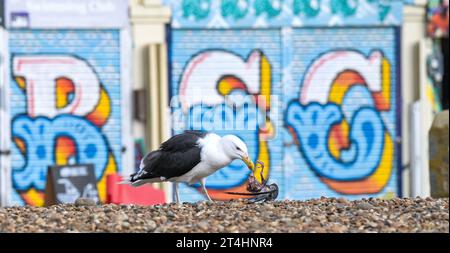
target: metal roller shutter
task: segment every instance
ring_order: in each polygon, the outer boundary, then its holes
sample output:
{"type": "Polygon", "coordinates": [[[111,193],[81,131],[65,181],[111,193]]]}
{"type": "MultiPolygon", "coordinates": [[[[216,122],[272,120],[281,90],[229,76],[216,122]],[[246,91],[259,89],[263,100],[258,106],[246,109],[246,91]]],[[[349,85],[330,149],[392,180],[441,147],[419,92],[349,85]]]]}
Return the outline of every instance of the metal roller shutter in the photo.
{"type": "Polygon", "coordinates": [[[12,199],[14,204],[42,205],[47,166],[55,164],[82,163],[94,163],[101,200],[106,200],[106,174],[120,170],[122,150],[121,95],[121,75],[120,30],[44,30],[34,29],[32,30],[11,30],[9,39],[10,61],[10,70],[12,142],[12,199]]]}
{"type": "MultiPolygon", "coordinates": [[[[185,129],[195,129],[212,130],[220,135],[235,134],[244,139],[249,148],[249,153],[254,162],[258,159],[264,161],[271,179],[278,183],[283,190],[284,183],[282,179],[282,134],[277,131],[277,127],[282,124],[281,117],[271,117],[280,114],[282,89],[281,82],[281,35],[278,29],[252,30],[180,30],[172,30],[171,53],[171,97],[173,128],[173,133],[178,133],[185,129]],[[262,101],[256,106],[256,95],[268,98],[266,105],[262,101]],[[272,130],[262,131],[256,126],[270,126],[272,130]],[[235,111],[229,105],[230,101],[235,102],[236,107],[235,111]],[[247,112],[242,104],[246,103],[249,107],[247,112]],[[202,108],[198,107],[200,103],[207,104],[202,108]],[[225,101],[225,95],[230,95],[229,100],[225,101]],[[246,112],[253,116],[246,117],[246,112]],[[245,127],[250,126],[242,130],[238,127],[245,127]]],[[[231,197],[223,191],[242,191],[249,172],[241,161],[235,161],[229,166],[218,171],[207,179],[207,187],[212,199],[227,199],[231,197]]],[[[182,185],[180,189],[181,201],[195,201],[203,199],[198,188],[182,185]]]]}
{"type": "Polygon", "coordinates": [[[398,194],[397,169],[398,156],[396,138],[398,134],[397,107],[398,54],[397,50],[398,40],[395,28],[321,28],[319,29],[293,29],[291,38],[292,58],[289,64],[293,81],[285,88],[284,102],[287,106],[285,122],[297,145],[287,146],[285,154],[286,166],[293,168],[286,179],[287,198],[302,199],[324,196],[341,196],[354,197],[398,194]]]}

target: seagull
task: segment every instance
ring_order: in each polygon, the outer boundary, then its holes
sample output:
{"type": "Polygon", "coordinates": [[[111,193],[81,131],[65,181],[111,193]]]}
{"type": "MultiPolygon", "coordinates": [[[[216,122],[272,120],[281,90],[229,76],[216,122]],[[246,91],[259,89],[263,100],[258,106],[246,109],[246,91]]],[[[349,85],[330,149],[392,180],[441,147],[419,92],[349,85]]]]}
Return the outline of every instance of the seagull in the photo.
{"type": "Polygon", "coordinates": [[[220,169],[227,166],[234,160],[241,159],[252,172],[254,169],[254,164],[249,157],[246,144],[238,137],[234,135],[226,135],[222,137],[214,133],[202,131],[188,130],[180,134],[175,135],[160,145],[160,148],[147,154],[141,161],[139,171],[130,175],[128,179],[122,182],[129,184],[134,187],[138,187],[144,184],[160,182],[173,182],[175,186],[176,202],[180,203],[178,188],[178,183],[183,182],[191,185],[200,182],[203,193],[209,201],[213,201],[205,188],[206,178],[220,169]]]}

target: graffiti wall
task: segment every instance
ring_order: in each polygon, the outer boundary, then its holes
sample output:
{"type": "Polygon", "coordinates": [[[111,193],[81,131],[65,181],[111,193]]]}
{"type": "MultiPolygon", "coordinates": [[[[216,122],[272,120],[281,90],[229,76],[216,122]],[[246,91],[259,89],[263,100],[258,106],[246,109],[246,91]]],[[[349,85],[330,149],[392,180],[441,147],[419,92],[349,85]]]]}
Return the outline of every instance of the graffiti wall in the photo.
{"type": "MultiPolygon", "coordinates": [[[[350,198],[358,198],[372,196],[392,196],[398,194],[397,167],[397,90],[397,33],[395,28],[307,28],[203,30],[193,30],[181,29],[173,31],[171,49],[172,77],[171,81],[173,132],[177,133],[185,129],[199,129],[213,131],[221,135],[230,133],[238,135],[248,144],[251,158],[263,161],[267,168],[264,175],[281,186],[280,198],[303,199],[325,196],[346,196],[350,198]]],[[[230,198],[224,191],[242,191],[249,172],[241,162],[237,161],[207,178],[207,187],[213,198],[218,199],[230,198]]],[[[203,199],[197,186],[182,186],[183,201],[194,201],[203,199]]]]}
{"type": "Polygon", "coordinates": [[[10,61],[10,71],[12,143],[12,195],[13,204],[29,204],[38,206],[43,205],[47,166],[56,164],[61,165],[77,163],[90,163],[94,164],[100,197],[103,201],[106,196],[106,175],[119,170],[121,162],[121,101],[120,36],[119,30],[36,30],[11,30],[9,39],[10,61]]]}
{"type": "MultiPolygon", "coordinates": [[[[278,30],[238,30],[234,31],[210,30],[182,30],[173,32],[171,52],[172,76],[171,82],[173,126],[174,134],[185,129],[192,129],[213,131],[219,135],[234,134],[245,140],[249,148],[249,155],[254,161],[258,159],[264,162],[266,168],[264,172],[265,177],[269,176],[283,187],[281,162],[282,158],[282,140],[277,133],[277,126],[281,125],[281,118],[273,117],[280,114],[281,104],[276,100],[281,93],[281,38],[278,30]],[[270,148],[269,142],[273,144],[270,148]]],[[[208,177],[206,184],[210,195],[214,199],[226,199],[231,198],[224,191],[243,191],[249,172],[244,163],[240,161],[235,161],[229,166],[208,177]]],[[[198,185],[188,186],[183,185],[180,189],[182,201],[193,201],[203,199],[198,185]]]]}
{"type": "Polygon", "coordinates": [[[396,33],[394,28],[375,28],[371,29],[341,28],[339,29],[296,29],[292,31],[291,41],[292,55],[285,63],[293,77],[285,83],[284,101],[286,105],[285,119],[288,135],[293,140],[286,148],[284,159],[289,168],[286,168],[288,189],[286,193],[288,198],[304,198],[322,196],[336,196],[343,195],[359,197],[363,195],[391,195],[397,193],[397,154],[395,142],[397,134],[396,102],[397,70],[396,33]]]}

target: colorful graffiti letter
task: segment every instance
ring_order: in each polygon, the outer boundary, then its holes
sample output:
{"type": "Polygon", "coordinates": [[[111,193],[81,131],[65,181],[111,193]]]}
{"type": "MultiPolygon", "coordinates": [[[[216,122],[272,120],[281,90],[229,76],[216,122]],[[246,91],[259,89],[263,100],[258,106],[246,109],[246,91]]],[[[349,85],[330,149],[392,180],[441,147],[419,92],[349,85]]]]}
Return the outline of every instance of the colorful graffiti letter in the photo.
{"type": "Polygon", "coordinates": [[[68,113],[78,115],[83,115],[87,114],[94,109],[100,98],[100,83],[96,74],[86,61],[70,56],[19,56],[13,58],[13,65],[14,75],[19,86],[27,91],[27,99],[28,113],[31,117],[42,116],[53,117],[62,113],[68,113]],[[89,95],[89,99],[82,98],[89,95]]]}
{"type": "Polygon", "coordinates": [[[186,18],[190,18],[194,16],[195,20],[200,20],[205,18],[209,15],[211,8],[211,0],[182,0],[183,16],[186,18]]]}
{"type": "Polygon", "coordinates": [[[344,194],[371,194],[380,192],[388,182],[393,170],[394,144],[381,113],[390,110],[390,64],[380,51],[373,51],[368,58],[356,51],[334,51],[322,55],[310,66],[305,76],[300,93],[299,101],[292,101],[288,108],[286,121],[297,139],[299,144],[299,149],[309,166],[321,179],[324,183],[337,192],[344,194]]]}
{"type": "Polygon", "coordinates": [[[46,179],[46,173],[48,166],[57,164],[62,165],[76,163],[89,163],[94,165],[101,200],[105,200],[105,178],[107,174],[117,170],[117,166],[108,141],[102,132],[102,127],[106,124],[111,112],[111,103],[110,98],[93,68],[87,61],[73,56],[61,55],[22,55],[13,57],[12,61],[13,69],[13,77],[17,84],[25,92],[27,112],[13,118],[12,129],[13,147],[19,155],[21,162],[13,163],[13,186],[26,204],[37,205],[43,205],[43,195],[46,179]]]}
{"type": "Polygon", "coordinates": [[[223,17],[227,17],[230,16],[237,20],[240,19],[244,18],[247,14],[249,9],[249,0],[222,0],[221,3],[221,12],[223,17]]]}
{"type": "Polygon", "coordinates": [[[282,11],[282,6],[284,2],[284,0],[254,0],[254,6],[256,17],[265,13],[265,15],[266,13],[268,18],[274,18],[280,15],[282,11]]]}
{"type": "Polygon", "coordinates": [[[294,0],[293,3],[293,11],[295,15],[298,15],[303,14],[307,17],[314,17],[318,15],[320,13],[321,9],[321,0],[294,0]]]}

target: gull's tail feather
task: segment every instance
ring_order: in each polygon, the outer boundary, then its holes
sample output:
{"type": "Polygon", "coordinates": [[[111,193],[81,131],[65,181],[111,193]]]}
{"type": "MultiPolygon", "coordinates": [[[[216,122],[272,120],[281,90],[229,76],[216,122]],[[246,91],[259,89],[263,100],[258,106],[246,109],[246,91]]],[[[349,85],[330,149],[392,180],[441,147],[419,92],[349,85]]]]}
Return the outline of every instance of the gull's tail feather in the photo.
{"type": "Polygon", "coordinates": [[[118,184],[123,185],[128,184],[129,185],[133,183],[128,179],[124,179],[126,180],[123,180],[117,183],[118,184]]]}
{"type": "Polygon", "coordinates": [[[161,182],[165,181],[161,178],[140,179],[133,177],[137,174],[133,174],[128,177],[128,178],[121,181],[116,184],[125,185],[130,185],[134,187],[138,187],[144,184],[151,183],[161,182]]]}
{"type": "Polygon", "coordinates": [[[138,187],[147,183],[145,180],[136,180],[138,181],[131,182],[130,185],[134,187],[138,187]]]}
{"type": "Polygon", "coordinates": [[[134,180],[133,181],[133,177],[134,177],[136,173],[134,173],[125,178],[121,181],[116,184],[124,185],[127,184],[129,185],[132,185],[134,180]]]}

